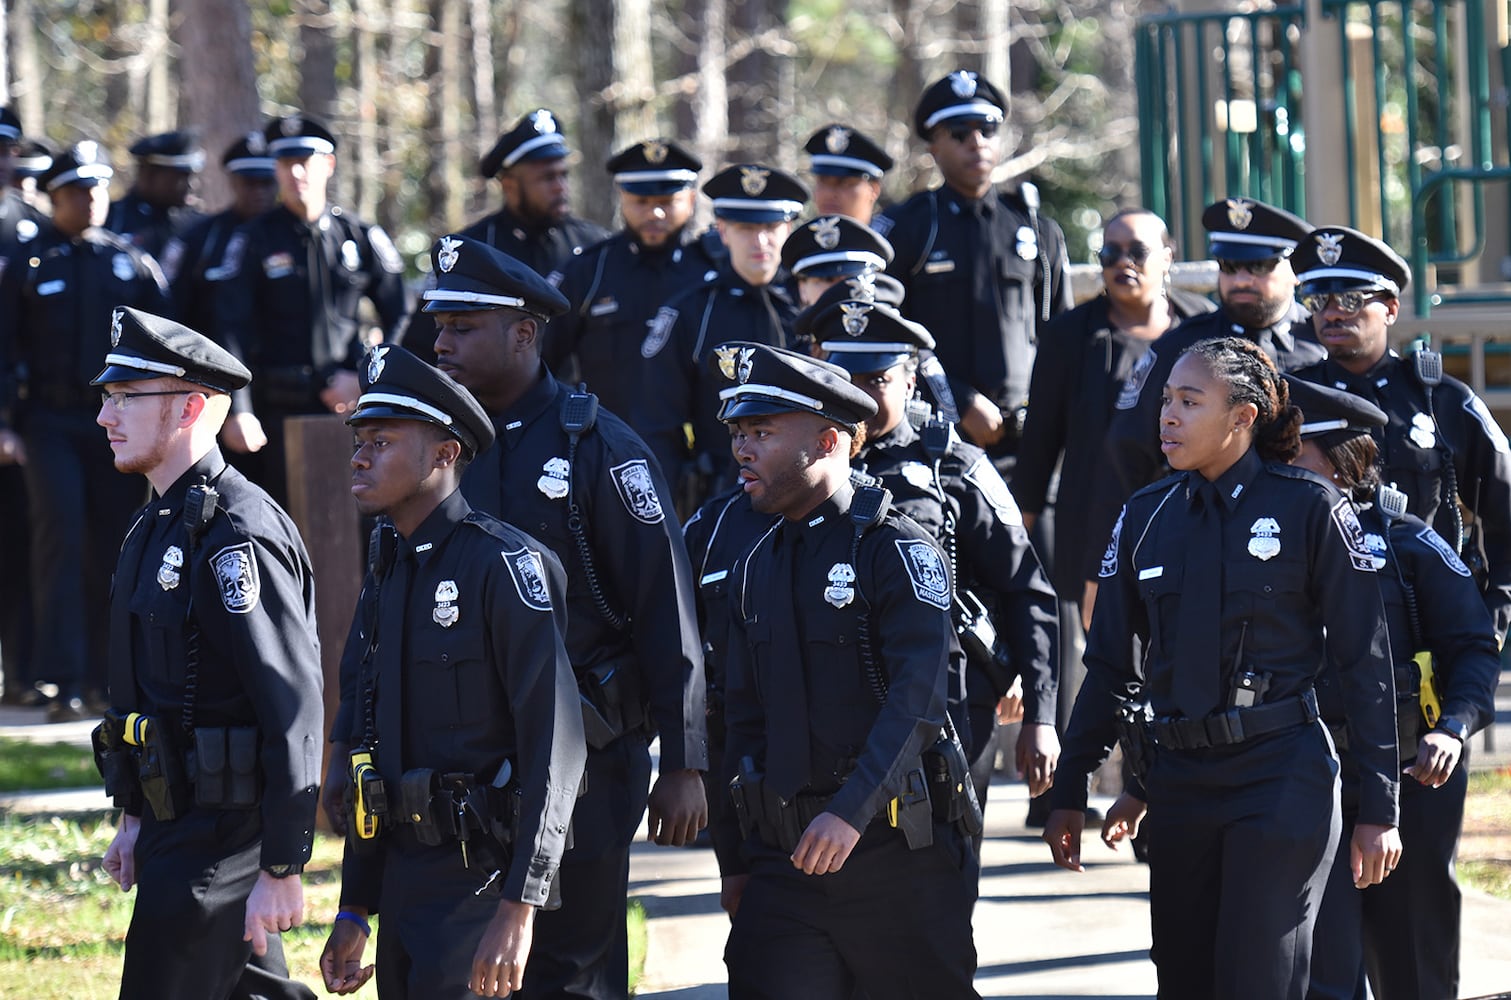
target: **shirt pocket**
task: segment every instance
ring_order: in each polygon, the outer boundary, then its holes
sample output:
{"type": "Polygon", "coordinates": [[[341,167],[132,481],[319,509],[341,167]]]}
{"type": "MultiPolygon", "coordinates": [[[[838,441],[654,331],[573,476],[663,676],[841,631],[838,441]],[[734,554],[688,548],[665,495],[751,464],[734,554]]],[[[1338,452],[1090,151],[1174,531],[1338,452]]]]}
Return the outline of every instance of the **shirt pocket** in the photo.
{"type": "Polygon", "coordinates": [[[1178,627],[1178,618],[1184,569],[1183,565],[1168,565],[1161,567],[1145,567],[1138,570],[1137,584],[1140,597],[1145,602],[1150,633],[1150,647],[1167,658],[1173,655],[1173,645],[1178,627]]]}
{"type": "Polygon", "coordinates": [[[415,658],[422,677],[433,678],[439,697],[451,699],[453,716],[462,726],[471,726],[486,720],[504,704],[504,693],[500,678],[488,660],[482,622],[468,624],[460,621],[448,629],[436,625],[426,630],[423,650],[415,649],[415,658]]]}
{"type": "Polygon", "coordinates": [[[187,580],[182,580],[176,587],[166,590],[155,582],[138,588],[130,602],[131,613],[140,623],[148,661],[134,665],[139,675],[180,685],[185,679],[185,631],[187,611],[186,599],[179,594],[188,587],[187,580]]]}

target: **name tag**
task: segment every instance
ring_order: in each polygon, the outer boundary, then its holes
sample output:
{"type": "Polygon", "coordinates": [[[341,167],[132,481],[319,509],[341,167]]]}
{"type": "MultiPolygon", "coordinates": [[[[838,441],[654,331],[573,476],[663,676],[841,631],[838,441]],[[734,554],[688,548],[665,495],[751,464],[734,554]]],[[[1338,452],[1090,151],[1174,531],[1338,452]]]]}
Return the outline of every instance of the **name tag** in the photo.
{"type": "Polygon", "coordinates": [[[728,570],[721,570],[703,576],[700,580],[700,585],[705,585],[717,582],[724,579],[728,576],[728,570]]]}
{"type": "Polygon", "coordinates": [[[49,296],[57,294],[65,290],[66,286],[65,280],[61,279],[56,279],[39,284],[36,289],[36,293],[40,296],[49,296]]]}
{"type": "Polygon", "coordinates": [[[926,263],[924,269],[924,274],[939,274],[952,272],[955,268],[955,262],[952,260],[941,260],[937,261],[931,261],[926,263]]]}
{"type": "Polygon", "coordinates": [[[610,314],[617,312],[619,306],[616,300],[612,299],[607,299],[595,303],[590,309],[590,316],[597,317],[610,314]]]}
{"type": "Polygon", "coordinates": [[[1138,577],[1140,581],[1162,577],[1164,570],[1164,566],[1148,567],[1140,571],[1138,577]]]}

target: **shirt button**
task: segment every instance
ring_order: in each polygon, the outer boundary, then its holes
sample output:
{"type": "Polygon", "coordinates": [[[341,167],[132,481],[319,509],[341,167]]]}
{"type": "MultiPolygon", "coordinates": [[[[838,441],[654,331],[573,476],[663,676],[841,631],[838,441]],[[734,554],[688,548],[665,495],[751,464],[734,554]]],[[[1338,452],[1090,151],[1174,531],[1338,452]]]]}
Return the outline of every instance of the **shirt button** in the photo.
{"type": "Polygon", "coordinates": [[[445,663],[449,662],[449,654],[443,653],[440,658],[441,662],[445,663]]]}

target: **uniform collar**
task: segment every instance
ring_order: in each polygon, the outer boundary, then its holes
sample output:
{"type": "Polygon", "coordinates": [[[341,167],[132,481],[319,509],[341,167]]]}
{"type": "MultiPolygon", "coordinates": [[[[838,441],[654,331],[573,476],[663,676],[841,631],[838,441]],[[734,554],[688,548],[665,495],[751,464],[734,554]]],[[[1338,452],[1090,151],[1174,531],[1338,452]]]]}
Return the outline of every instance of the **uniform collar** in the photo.
{"type": "Polygon", "coordinates": [[[543,361],[540,368],[540,376],[521,398],[501,413],[492,416],[497,440],[511,449],[516,446],[528,427],[552,405],[562,387],[552,374],[543,361]]]}
{"type": "Polygon", "coordinates": [[[1298,302],[1292,301],[1287,313],[1274,323],[1263,328],[1252,328],[1239,323],[1228,314],[1225,307],[1219,306],[1219,311],[1227,322],[1232,335],[1243,337],[1263,346],[1267,334],[1284,351],[1289,352],[1294,349],[1296,338],[1292,331],[1293,326],[1310,322],[1310,315],[1298,302]]]}
{"type": "Polygon", "coordinates": [[[833,522],[843,520],[848,513],[853,495],[853,489],[847,478],[833,494],[798,521],[783,519],[781,526],[781,533],[784,539],[815,539],[828,530],[833,522]]]}
{"type": "Polygon", "coordinates": [[[228,466],[218,446],[212,445],[209,451],[185,471],[161,497],[155,498],[152,504],[160,513],[171,513],[182,509],[189,489],[202,482],[215,483],[228,466]]]}
{"type": "Polygon", "coordinates": [[[1386,353],[1371,368],[1360,374],[1354,374],[1337,362],[1329,358],[1326,365],[1328,373],[1336,386],[1355,391],[1360,388],[1378,388],[1388,384],[1397,366],[1403,363],[1403,358],[1393,349],[1387,349],[1386,353]]]}
{"type": "MultiPolygon", "coordinates": [[[[1251,446],[1235,463],[1214,482],[1220,505],[1224,510],[1231,511],[1236,509],[1252,483],[1263,469],[1263,462],[1251,446]]],[[[1188,471],[1186,475],[1186,496],[1189,501],[1200,486],[1206,482],[1196,471],[1188,471]]]]}
{"type": "Polygon", "coordinates": [[[472,510],[459,488],[438,505],[409,538],[400,538],[400,552],[409,552],[414,555],[418,564],[423,566],[435,553],[436,547],[472,510]]]}
{"type": "Polygon", "coordinates": [[[865,452],[875,449],[880,450],[905,447],[913,443],[918,438],[918,434],[909,420],[905,416],[896,426],[886,433],[874,439],[868,439],[865,448],[865,452]]]}

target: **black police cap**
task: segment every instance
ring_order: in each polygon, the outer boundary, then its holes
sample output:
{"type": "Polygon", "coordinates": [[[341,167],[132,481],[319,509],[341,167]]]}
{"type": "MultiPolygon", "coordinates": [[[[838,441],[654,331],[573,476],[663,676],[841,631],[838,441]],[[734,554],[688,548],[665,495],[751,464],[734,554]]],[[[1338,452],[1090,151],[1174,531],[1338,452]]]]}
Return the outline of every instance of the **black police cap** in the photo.
{"type": "Polygon", "coordinates": [[[108,183],[114,174],[103,149],[94,140],[84,140],[55,156],[50,166],[41,176],[40,183],[49,191],[73,184],[92,186],[108,183]]]}
{"type": "Polygon", "coordinates": [[[803,412],[816,414],[854,431],[863,422],[876,414],[877,406],[872,398],[852,383],[846,369],[795,352],[754,343],[732,342],[717,346],[708,358],[711,369],[729,384],[720,391],[721,407],[717,417],[722,421],[787,412],[803,412]]]}
{"type": "Polygon", "coordinates": [[[254,130],[248,132],[226,148],[221,159],[222,166],[228,173],[255,178],[271,178],[275,176],[275,160],[270,153],[268,142],[263,132],[254,130]]]}
{"type": "Polygon", "coordinates": [[[831,286],[807,309],[797,316],[795,329],[800,334],[805,333],[805,316],[809,321],[821,311],[839,301],[877,303],[899,309],[905,297],[905,289],[899,280],[884,272],[867,272],[846,277],[831,286]]]}
{"type": "Polygon", "coordinates": [[[1210,205],[1203,211],[1202,224],[1209,234],[1209,257],[1221,260],[1257,260],[1288,255],[1313,228],[1309,223],[1288,211],[1245,197],[1223,199],[1210,205]]]}
{"type": "Polygon", "coordinates": [[[933,84],[924,92],[915,111],[915,130],[921,139],[928,140],[934,126],[958,121],[996,123],[1003,123],[1008,102],[998,89],[978,73],[961,69],[953,72],[933,84]]]}
{"type": "Polygon", "coordinates": [[[522,117],[514,128],[502,134],[489,152],[482,157],[479,163],[479,173],[486,178],[490,178],[521,161],[539,159],[558,159],[566,157],[570,151],[556,117],[548,109],[540,108],[522,117]]]}
{"type": "Polygon", "coordinates": [[[141,138],[129,148],[130,154],[142,163],[167,169],[193,173],[202,170],[205,160],[205,154],[195,133],[188,131],[173,131],[141,138]]]}
{"type": "Polygon", "coordinates": [[[936,343],[926,327],[904,317],[889,305],[842,299],[829,304],[815,314],[806,327],[827,355],[827,360],[853,374],[862,374],[884,371],[916,355],[919,350],[932,349],[936,343]]]}
{"type": "Polygon", "coordinates": [[[1385,412],[1369,400],[1348,391],[1308,381],[1290,374],[1283,374],[1289,386],[1290,402],[1302,411],[1303,421],[1300,431],[1303,440],[1339,432],[1347,432],[1344,437],[1370,433],[1371,429],[1386,426],[1389,418],[1385,412]]]}
{"type": "Polygon", "coordinates": [[[115,308],[112,318],[111,347],[105,358],[105,367],[90,385],[139,381],[165,377],[177,377],[226,394],[246,386],[251,380],[251,373],[238,359],[207,337],[174,321],[133,308],[120,306],[115,308]]]}
{"type": "Polygon", "coordinates": [[[881,270],[893,259],[894,251],[890,242],[868,226],[844,215],[828,215],[797,225],[782,246],[781,261],[796,277],[834,277],[881,270]]]}
{"type": "Polygon", "coordinates": [[[19,141],[23,133],[22,125],[18,115],[10,106],[0,107],[0,140],[6,140],[14,143],[19,141]]]}
{"type": "Polygon", "coordinates": [[[1340,226],[1327,226],[1315,230],[1299,243],[1291,261],[1300,283],[1298,295],[1324,294],[1353,290],[1377,290],[1398,296],[1410,281],[1410,268],[1406,261],[1385,243],[1356,230],[1340,226]]]}
{"type": "Polygon", "coordinates": [[[423,291],[424,312],[461,312],[513,308],[548,320],[567,311],[570,305],[565,296],[527,265],[486,243],[458,235],[446,235],[436,242],[432,249],[432,274],[436,286],[423,291]]]}
{"type": "Polygon", "coordinates": [[[780,169],[759,164],[737,164],[725,168],[704,184],[702,190],[712,201],[715,217],[735,222],[766,223],[788,221],[796,218],[809,198],[809,188],[794,176],[780,169]]]}
{"type": "Polygon", "coordinates": [[[51,149],[36,140],[26,140],[21,143],[12,161],[13,171],[18,177],[41,178],[51,166],[54,158],[51,149]]]}
{"type": "Polygon", "coordinates": [[[333,132],[323,123],[299,111],[289,115],[273,119],[266,126],[263,133],[267,143],[268,152],[276,158],[303,158],[319,154],[334,154],[337,147],[337,139],[333,132]]]}
{"type": "Polygon", "coordinates": [[[442,428],[459,441],[470,459],[493,444],[495,435],[492,423],[482,406],[471,393],[442,371],[427,364],[405,349],[395,345],[381,344],[373,347],[359,368],[360,395],[354,410],[345,422],[353,424],[372,419],[403,419],[429,423],[442,428]]]}
{"type": "Polygon", "coordinates": [[[606,166],[618,187],[632,194],[648,196],[659,196],[673,194],[694,185],[703,165],[701,159],[672,139],[652,138],[628,147],[609,159],[606,166]]]}
{"type": "Polygon", "coordinates": [[[879,179],[894,166],[894,161],[882,147],[865,135],[846,125],[834,123],[820,129],[809,138],[803,149],[810,154],[810,171],[817,175],[848,177],[855,176],[879,179]]]}

